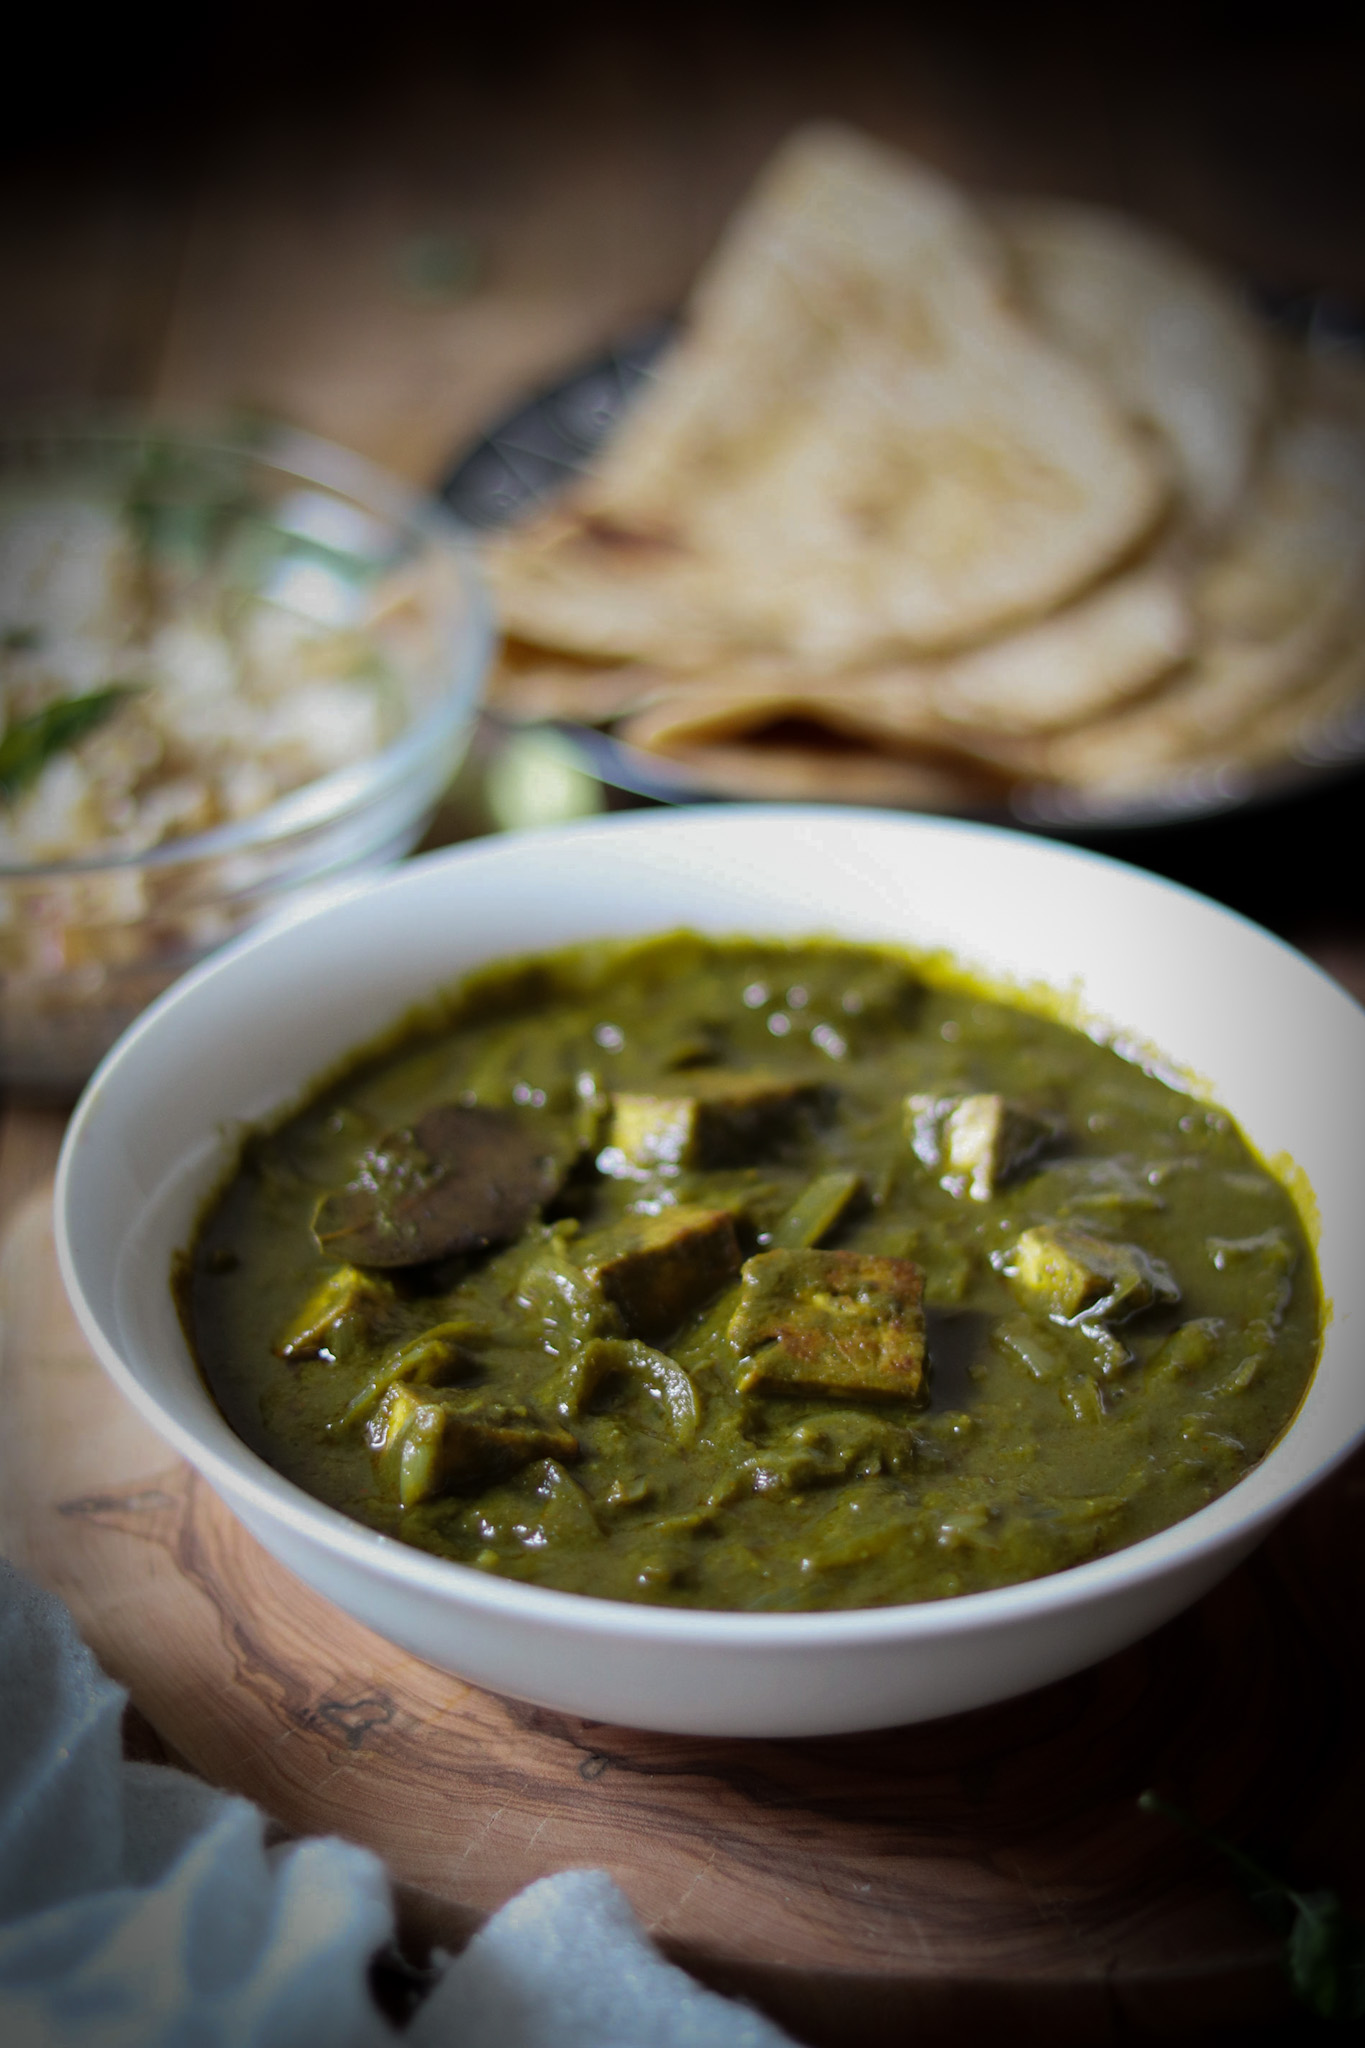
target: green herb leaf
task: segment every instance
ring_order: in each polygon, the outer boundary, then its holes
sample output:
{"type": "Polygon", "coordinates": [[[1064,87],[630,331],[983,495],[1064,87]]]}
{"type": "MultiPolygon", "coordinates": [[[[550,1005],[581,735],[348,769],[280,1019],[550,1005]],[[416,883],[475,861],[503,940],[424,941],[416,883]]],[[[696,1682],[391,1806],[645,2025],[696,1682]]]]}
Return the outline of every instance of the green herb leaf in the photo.
{"type": "Polygon", "coordinates": [[[1302,1894],[1277,1878],[1260,1863],[1196,1822],[1187,1812],[1147,1790],[1137,1800],[1142,1811],[1168,1818],[1229,1862],[1254,1908],[1286,1938],[1285,1959],[1292,1991],[1299,2001],[1323,2020],[1365,2019],[1365,1929],[1349,1917],[1337,1893],[1327,1890],[1302,1894]]]}
{"type": "Polygon", "coordinates": [[[0,799],[11,801],[35,780],[47,762],[101,724],[137,686],[129,684],[116,684],[79,696],[58,700],[36,713],[11,724],[0,741],[0,799]]]}

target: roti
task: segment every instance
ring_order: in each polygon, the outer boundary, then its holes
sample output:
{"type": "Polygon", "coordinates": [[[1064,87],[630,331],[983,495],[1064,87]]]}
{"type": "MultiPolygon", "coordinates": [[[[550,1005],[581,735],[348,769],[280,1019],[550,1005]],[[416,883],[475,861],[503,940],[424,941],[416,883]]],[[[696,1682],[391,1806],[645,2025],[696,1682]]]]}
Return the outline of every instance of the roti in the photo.
{"type": "Polygon", "coordinates": [[[977,809],[999,801],[1000,784],[971,773],[968,764],[937,763],[869,748],[831,748],[827,735],[780,726],[747,744],[701,744],[668,750],[667,767],[683,787],[701,794],[786,802],[826,801],[953,811],[977,809]]]}
{"type": "MultiPolygon", "coordinates": [[[[1073,725],[1150,688],[1192,652],[1194,628],[1186,581],[1171,565],[1156,561],[1111,580],[1057,615],[957,657],[838,671],[769,656],[716,664],[703,681],[632,666],[601,673],[580,687],[577,701],[585,706],[593,689],[637,715],[631,728],[635,743],[665,749],[731,740],[770,725],[775,717],[799,715],[832,731],[956,751],[965,741],[961,728],[981,728],[986,735],[1035,734],[1073,725]]],[[[573,682],[567,678],[554,697],[561,707],[572,698],[573,682]]]]}
{"type": "Polygon", "coordinates": [[[635,663],[595,663],[516,643],[504,644],[489,682],[487,700],[491,711],[518,722],[566,720],[602,726],[640,709],[678,687],[676,677],[656,667],[635,663]]]}
{"type": "Polygon", "coordinates": [[[1158,432],[1174,464],[1184,511],[1197,531],[1216,531],[1229,520],[1247,488],[1273,405],[1275,380],[1269,341],[1254,316],[1216,270],[1174,242],[1111,211],[1052,200],[999,205],[995,215],[1016,262],[1025,306],[1049,335],[1094,371],[1132,414],[1158,432]]]}
{"type": "Polygon", "coordinates": [[[952,723],[980,725],[1004,733],[1039,733],[1078,725],[1148,691],[1191,655],[1195,644],[1195,621],[1189,579],[1172,561],[1158,558],[1110,579],[1057,614],[943,664],[937,680],[934,701],[941,716],[952,723]]]}
{"type": "Polygon", "coordinates": [[[1207,559],[1194,583],[1199,649],[1183,674],[1152,700],[1059,738],[1047,749],[1046,772],[1054,780],[1113,792],[1145,790],[1182,765],[1243,750],[1258,722],[1277,713],[1333,667],[1365,623],[1365,434],[1334,414],[1311,404],[1288,419],[1274,438],[1257,489],[1224,545],[1207,559]]]}
{"type": "Polygon", "coordinates": [[[1098,208],[1048,200],[980,203],[932,168],[828,123],[798,131],[762,174],[695,284],[681,335],[589,474],[554,506],[486,546],[485,560],[508,637],[490,694],[493,709],[516,719],[570,718],[601,726],[712,793],[972,807],[1040,782],[1060,801],[1117,809],[1238,764],[1242,773],[1346,732],[1365,684],[1356,649],[1365,626],[1365,371],[1345,358],[1317,361],[1272,341],[1218,270],[1162,234],[1098,208]]]}
{"type": "Polygon", "coordinates": [[[565,507],[488,550],[489,569],[507,627],[519,637],[583,654],[696,665],[725,652],[768,650],[838,666],[958,648],[1057,607],[1122,562],[1150,533],[1168,503],[1169,475],[1156,449],[1101,384],[1017,315],[1006,288],[1004,253],[981,214],[937,173],[840,129],[803,130],[781,153],[718,248],[693,297],[684,337],[592,476],[565,507]]]}

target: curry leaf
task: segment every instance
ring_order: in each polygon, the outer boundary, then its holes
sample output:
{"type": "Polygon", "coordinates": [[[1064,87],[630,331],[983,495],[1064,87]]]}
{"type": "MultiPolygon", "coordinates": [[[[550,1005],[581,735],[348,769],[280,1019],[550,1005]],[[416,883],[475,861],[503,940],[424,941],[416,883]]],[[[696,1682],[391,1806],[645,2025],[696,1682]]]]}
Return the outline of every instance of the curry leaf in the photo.
{"type": "Polygon", "coordinates": [[[0,799],[11,801],[31,784],[51,758],[74,745],[79,739],[105,721],[118,704],[133,692],[134,685],[117,684],[82,695],[55,701],[34,714],[11,723],[0,740],[0,799]]]}
{"type": "Polygon", "coordinates": [[[1149,1790],[1141,1794],[1137,1804],[1145,1812],[1166,1817],[1210,1848],[1232,1867],[1252,1905],[1285,1939],[1285,1960],[1292,1990],[1299,2001],[1323,2020],[1365,2019],[1365,1930],[1348,1915],[1338,1895],[1332,1891],[1299,1892],[1279,1879],[1256,1860],[1196,1822],[1188,1813],[1149,1790]]]}

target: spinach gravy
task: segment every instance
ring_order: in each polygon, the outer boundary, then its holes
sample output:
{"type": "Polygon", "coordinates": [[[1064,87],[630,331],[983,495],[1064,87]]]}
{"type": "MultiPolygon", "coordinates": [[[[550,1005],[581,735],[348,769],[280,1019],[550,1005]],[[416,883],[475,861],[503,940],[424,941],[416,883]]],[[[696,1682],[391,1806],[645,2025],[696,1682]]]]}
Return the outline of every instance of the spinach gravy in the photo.
{"type": "Polygon", "coordinates": [[[1317,1357],[1321,1316],[1314,1263],[1291,1198],[1224,1115],[1066,1025],[933,976],[888,948],[712,940],[679,933],[641,943],[594,945],[485,972],[275,1127],[252,1134],[177,1275],[183,1316],[207,1381],[234,1430],[292,1482],[369,1526],[481,1570],[603,1597],[744,1610],[851,1607],[940,1598],[1053,1573],[1159,1530],[1223,1493],[1265,1454],[1296,1412],[1317,1357]]]}

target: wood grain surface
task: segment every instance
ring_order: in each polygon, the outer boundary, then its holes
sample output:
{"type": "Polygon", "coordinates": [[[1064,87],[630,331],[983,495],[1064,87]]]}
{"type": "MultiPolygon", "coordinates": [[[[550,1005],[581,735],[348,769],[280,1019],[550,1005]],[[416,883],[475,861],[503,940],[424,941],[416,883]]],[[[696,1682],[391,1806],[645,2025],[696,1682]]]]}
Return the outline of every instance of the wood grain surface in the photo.
{"type": "Polygon", "coordinates": [[[62,1297],[51,1240],[49,1176],[62,1126],[59,1113],[11,1112],[0,1157],[0,1195],[11,1199],[0,1251],[0,1548],[70,1603],[85,1637],[177,1761],[256,1800],[289,1832],[340,1833],[383,1854],[400,1889],[408,1939],[457,1947],[488,1912],[536,1877],[577,1865],[610,1869],[664,1949],[715,1986],[748,1996],[809,2044],[961,2041],[963,2030],[1007,2025],[1020,2041],[1095,2043],[1237,2034],[1288,2010],[1278,1948],[1216,1859],[1134,1802],[1152,1784],[1237,1841],[1257,1843],[1298,1881],[1360,1891],[1365,1764],[1358,1738],[1365,1694],[1357,1621],[1365,1591],[1365,1460],[1339,1474],[1218,1591],[1144,1643],[1066,1682],[982,1712],[869,1736],[783,1743],[673,1738],[585,1722],[486,1694],[418,1662],[342,1616],[275,1563],[120,1399],[89,1354],[62,1297]]]}

